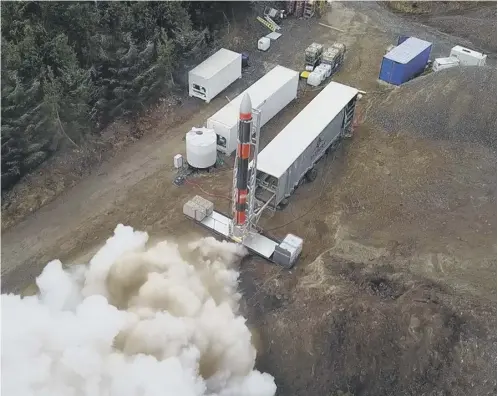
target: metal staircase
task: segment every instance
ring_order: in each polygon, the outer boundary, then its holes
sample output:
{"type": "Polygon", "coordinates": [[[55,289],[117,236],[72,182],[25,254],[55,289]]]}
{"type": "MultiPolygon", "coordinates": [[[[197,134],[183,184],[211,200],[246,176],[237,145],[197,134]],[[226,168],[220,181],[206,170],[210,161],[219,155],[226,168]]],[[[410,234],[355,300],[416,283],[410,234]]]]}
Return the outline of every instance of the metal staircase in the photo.
{"type": "Polygon", "coordinates": [[[315,11],[315,2],[311,0],[307,0],[309,1],[305,1],[304,6],[304,13],[303,15],[305,19],[309,19],[314,15],[315,11]]]}
{"type": "Polygon", "coordinates": [[[343,129],[344,133],[344,137],[348,138],[352,136],[352,127],[354,116],[356,102],[356,98],[353,98],[348,104],[346,107],[345,112],[344,126],[343,129]]]}
{"type": "Polygon", "coordinates": [[[298,19],[299,18],[303,16],[304,8],[305,1],[296,1],[295,10],[295,15],[298,19]]]}
{"type": "Polygon", "coordinates": [[[295,0],[291,0],[286,2],[286,11],[287,15],[293,15],[295,11],[296,6],[296,2],[295,0]]]}

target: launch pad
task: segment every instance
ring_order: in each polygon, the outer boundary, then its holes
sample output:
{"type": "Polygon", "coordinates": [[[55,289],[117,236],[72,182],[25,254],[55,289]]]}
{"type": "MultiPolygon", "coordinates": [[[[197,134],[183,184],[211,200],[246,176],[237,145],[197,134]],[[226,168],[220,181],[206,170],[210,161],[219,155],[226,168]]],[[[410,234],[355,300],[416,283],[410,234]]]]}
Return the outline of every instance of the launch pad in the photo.
{"type": "MultiPolygon", "coordinates": [[[[250,232],[241,243],[252,253],[271,261],[271,259],[276,247],[279,243],[276,241],[260,234],[256,232],[250,232]]],[[[229,217],[219,212],[213,210],[212,214],[206,217],[201,221],[195,221],[205,228],[225,238],[234,242],[239,242],[231,238],[229,233],[230,225],[232,221],[229,217]]]]}
{"type": "Polygon", "coordinates": [[[184,205],[184,214],[201,226],[228,241],[242,244],[251,253],[271,262],[281,265],[287,268],[291,268],[297,259],[301,250],[302,241],[298,238],[292,235],[288,235],[284,241],[280,242],[255,230],[249,230],[246,236],[241,240],[231,235],[230,231],[233,219],[224,214],[213,209],[212,203],[199,196],[196,196],[184,205]],[[297,240],[296,247],[289,243],[289,238],[295,241],[297,240]]]}
{"type": "Polygon", "coordinates": [[[214,210],[214,204],[198,195],[184,204],[183,213],[201,226],[230,241],[242,244],[252,253],[272,262],[290,268],[295,264],[301,252],[303,243],[302,239],[289,233],[282,241],[278,241],[265,235],[257,228],[257,222],[271,200],[261,206],[258,203],[255,195],[256,187],[257,161],[259,146],[260,125],[261,113],[258,109],[253,109],[249,95],[246,93],[243,98],[240,107],[238,131],[238,142],[232,182],[232,218],[214,210]]]}

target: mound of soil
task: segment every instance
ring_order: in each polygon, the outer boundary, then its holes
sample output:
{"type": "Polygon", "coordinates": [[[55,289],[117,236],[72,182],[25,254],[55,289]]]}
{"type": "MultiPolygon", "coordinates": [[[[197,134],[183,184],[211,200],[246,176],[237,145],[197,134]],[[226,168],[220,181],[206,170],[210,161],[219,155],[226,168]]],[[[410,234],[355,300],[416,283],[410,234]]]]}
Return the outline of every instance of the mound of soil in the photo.
{"type": "Polygon", "coordinates": [[[454,10],[440,14],[432,15],[424,15],[417,18],[417,20],[426,25],[434,27],[441,31],[470,41],[473,45],[472,49],[488,53],[492,52],[491,57],[496,57],[497,43],[496,37],[497,19],[497,7],[496,2],[474,2],[472,9],[462,12],[454,10]]]}
{"type": "Polygon", "coordinates": [[[388,9],[393,12],[404,17],[435,28],[442,32],[467,40],[472,44],[472,49],[487,52],[496,53],[496,13],[497,9],[496,2],[441,1],[437,2],[388,1],[379,3],[388,9]]]}
{"type": "Polygon", "coordinates": [[[249,267],[243,279],[249,320],[257,328],[260,346],[258,362],[260,369],[274,374],[278,387],[278,395],[442,395],[496,395],[495,367],[496,325],[490,318],[496,317],[495,307],[473,304],[451,294],[439,285],[424,279],[395,272],[392,268],[381,263],[366,264],[350,263],[326,253],[307,267],[299,278],[287,273],[261,280],[261,263],[249,267]]]}
{"type": "Polygon", "coordinates": [[[404,133],[431,139],[440,139],[481,144],[496,152],[496,83],[496,69],[489,67],[457,67],[429,74],[415,79],[403,85],[377,97],[371,101],[371,106],[368,111],[368,117],[388,132],[397,134],[404,133]]]}

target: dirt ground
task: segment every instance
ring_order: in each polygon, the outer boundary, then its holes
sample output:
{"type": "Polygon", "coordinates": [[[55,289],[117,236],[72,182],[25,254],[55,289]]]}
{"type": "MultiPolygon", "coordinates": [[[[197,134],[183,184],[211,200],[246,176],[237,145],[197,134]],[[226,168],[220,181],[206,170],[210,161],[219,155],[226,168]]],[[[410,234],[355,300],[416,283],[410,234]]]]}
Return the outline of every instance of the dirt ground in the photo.
{"type": "MultiPolygon", "coordinates": [[[[153,132],[99,167],[90,176],[2,235],[2,292],[22,292],[50,259],[81,261],[107,239],[118,222],[149,231],[155,238],[205,234],[181,214],[182,203],[196,194],[210,196],[219,210],[228,210],[231,161],[215,174],[199,175],[181,188],[174,186],[173,154],[184,152],[184,134],[191,126],[198,126],[226,103],[225,95],[231,99],[276,64],[301,69],[304,48],[313,41],[329,44],[337,40],[346,43],[348,51],[344,67],[334,79],[369,92],[358,107],[361,123],[352,137],[320,163],[317,181],[298,188],[286,210],[262,219],[261,225],[277,238],[291,232],[305,239],[302,258],[295,269],[286,272],[254,257],[243,260],[241,285],[245,298],[244,314],[260,340],[258,366],[276,376],[279,394],[380,395],[496,395],[496,154],[492,149],[462,141],[436,140],[404,133],[387,134],[368,116],[385,87],[377,83],[380,60],[387,46],[394,43],[398,34],[410,34],[434,42],[432,58],[447,54],[456,43],[472,47],[471,43],[391,12],[374,2],[334,3],[322,22],[344,30],[344,34],[317,24],[316,19],[308,21],[287,20],[283,26],[283,35],[266,54],[250,49],[251,67],[240,80],[207,106],[183,97],[182,113],[187,121],[173,125],[160,118],[161,106],[154,115],[153,132]]],[[[262,129],[264,146],[319,92],[302,87],[298,99],[262,129]]],[[[237,45],[244,48],[243,29],[232,32],[237,45]]],[[[254,38],[265,31],[252,23],[254,38]]]]}

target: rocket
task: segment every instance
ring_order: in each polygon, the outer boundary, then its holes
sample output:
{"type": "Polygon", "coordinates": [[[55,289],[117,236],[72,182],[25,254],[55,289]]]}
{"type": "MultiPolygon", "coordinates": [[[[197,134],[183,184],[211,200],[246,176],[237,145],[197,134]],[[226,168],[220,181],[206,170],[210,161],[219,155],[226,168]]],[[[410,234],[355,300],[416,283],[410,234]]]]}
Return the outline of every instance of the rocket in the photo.
{"type": "Polygon", "coordinates": [[[236,191],[235,214],[235,225],[243,225],[246,220],[246,214],[247,204],[249,167],[250,145],[252,122],[252,107],[251,100],[248,94],[245,92],[240,106],[238,132],[237,163],[236,191]]]}

